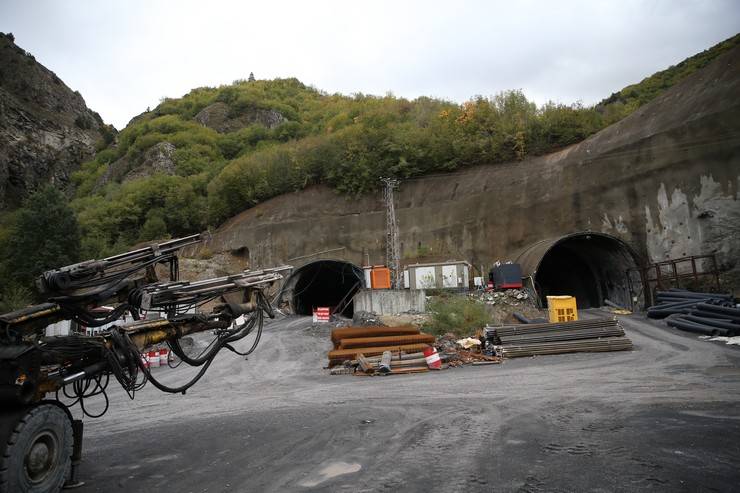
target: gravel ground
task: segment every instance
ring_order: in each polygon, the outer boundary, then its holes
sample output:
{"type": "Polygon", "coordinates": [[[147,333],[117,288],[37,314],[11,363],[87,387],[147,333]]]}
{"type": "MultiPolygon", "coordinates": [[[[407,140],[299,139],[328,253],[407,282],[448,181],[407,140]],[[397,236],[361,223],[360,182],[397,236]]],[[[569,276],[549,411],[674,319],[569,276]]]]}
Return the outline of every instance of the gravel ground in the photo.
{"type": "MultiPolygon", "coordinates": [[[[633,352],[552,356],[511,360],[496,366],[466,367],[425,374],[366,378],[330,375],[324,369],[330,327],[313,327],[309,318],[286,318],[268,323],[259,349],[246,361],[230,353],[222,355],[200,382],[185,395],[164,395],[149,386],[131,401],[119,390],[111,392],[111,411],[101,419],[86,421],[85,458],[81,467],[82,492],[138,491],[217,492],[353,491],[448,491],[733,491],[740,482],[740,350],[679,333],[636,315],[621,317],[621,323],[636,346],[633,352]]],[[[157,374],[170,384],[185,379],[184,372],[160,368],[157,374]]]]}

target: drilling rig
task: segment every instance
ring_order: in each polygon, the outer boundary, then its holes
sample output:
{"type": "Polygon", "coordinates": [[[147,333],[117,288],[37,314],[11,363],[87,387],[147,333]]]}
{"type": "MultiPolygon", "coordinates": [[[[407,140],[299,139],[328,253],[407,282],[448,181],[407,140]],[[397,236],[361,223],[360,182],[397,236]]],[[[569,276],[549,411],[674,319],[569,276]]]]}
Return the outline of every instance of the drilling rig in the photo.
{"type": "Polygon", "coordinates": [[[180,281],[177,252],[182,248],[201,241],[202,235],[191,235],[99,260],[88,261],[43,273],[37,281],[37,288],[45,302],[0,316],[0,493],[56,491],[81,485],[76,474],[82,457],[83,421],[75,418],[69,408],[79,405],[84,416],[100,417],[108,410],[107,385],[115,379],[132,400],[137,391],[149,383],[164,392],[183,394],[203,376],[223,348],[244,357],[254,351],[259,341],[265,316],[275,317],[265,292],[290,266],[259,270],[247,270],[233,275],[194,282],[180,281]],[[165,385],[156,378],[142,359],[141,353],[152,346],[167,344],[172,354],[186,365],[200,368],[190,380],[176,387],[165,385]],[[210,330],[214,339],[200,354],[191,354],[181,346],[181,337],[210,330]],[[50,337],[44,335],[47,325],[68,319],[83,327],[103,329],[50,337]],[[93,414],[85,406],[85,400],[100,395],[106,404],[103,412],[93,414]],[[253,333],[254,338],[250,348],[241,352],[233,344],[253,333]],[[130,314],[134,322],[118,323],[123,314],[130,314]],[[101,313],[100,306],[113,305],[113,309],[101,313]],[[160,282],[158,275],[164,271],[169,279],[160,282]]]}

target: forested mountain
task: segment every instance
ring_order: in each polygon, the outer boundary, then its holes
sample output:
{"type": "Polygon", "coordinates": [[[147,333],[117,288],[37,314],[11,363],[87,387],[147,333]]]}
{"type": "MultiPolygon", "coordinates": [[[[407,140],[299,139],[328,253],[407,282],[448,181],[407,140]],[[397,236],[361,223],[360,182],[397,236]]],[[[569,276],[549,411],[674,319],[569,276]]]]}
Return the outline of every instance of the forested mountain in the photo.
{"type": "Polygon", "coordinates": [[[295,79],[243,80],[216,88],[197,88],[182,98],[163,100],[159,106],[135,118],[120,134],[116,143],[99,153],[73,177],[77,190],[73,206],[81,223],[83,254],[97,257],[140,241],[203,230],[267,198],[318,183],[326,183],[341,193],[360,194],[378,188],[380,176],[403,178],[448,171],[470,166],[506,162],[551,152],[579,141],[623,117],[739,42],[738,35],[681,63],[622,90],[593,107],[550,103],[538,107],[519,91],[509,91],[490,97],[479,96],[461,104],[425,97],[409,100],[388,94],[384,96],[326,94],[295,79]]]}
{"type": "MultiPolygon", "coordinates": [[[[256,80],[252,77],[216,88],[198,88],[179,99],[164,99],[157,107],[134,118],[108,146],[101,142],[99,152],[70,177],[75,191],[69,205],[79,225],[79,258],[99,258],[125,249],[138,242],[196,232],[217,225],[237,213],[271,197],[322,182],[340,193],[359,194],[378,189],[381,176],[404,178],[450,171],[476,165],[494,165],[552,152],[579,141],[626,116],[740,41],[739,35],[612,95],[594,107],[553,103],[537,106],[520,91],[508,91],[489,97],[478,96],[462,104],[425,97],[409,100],[388,94],[384,96],[328,94],[294,79],[256,80]]],[[[24,227],[11,216],[0,236],[0,249],[9,250],[9,240],[24,227]]],[[[6,261],[5,272],[12,275],[13,267],[6,261]]]]}

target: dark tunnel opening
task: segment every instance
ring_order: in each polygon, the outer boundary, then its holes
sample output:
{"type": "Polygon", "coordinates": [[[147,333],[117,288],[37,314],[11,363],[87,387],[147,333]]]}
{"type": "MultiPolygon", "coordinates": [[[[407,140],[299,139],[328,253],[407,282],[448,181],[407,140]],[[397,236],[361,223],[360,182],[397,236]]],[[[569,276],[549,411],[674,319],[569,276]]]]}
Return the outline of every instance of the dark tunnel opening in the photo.
{"type": "Polygon", "coordinates": [[[589,266],[579,254],[566,247],[557,246],[544,257],[537,274],[537,282],[540,287],[540,294],[542,301],[546,301],[546,296],[566,293],[576,297],[578,306],[584,308],[601,306],[598,299],[598,291],[594,274],[589,266]]]}
{"type": "Polygon", "coordinates": [[[311,315],[315,307],[330,307],[333,313],[337,312],[350,318],[353,314],[353,307],[352,298],[357,291],[364,286],[364,277],[362,269],[350,263],[336,260],[319,260],[303,266],[295,270],[286,283],[290,289],[291,306],[295,314],[311,315]]]}
{"type": "Polygon", "coordinates": [[[640,287],[639,278],[630,280],[628,270],[637,268],[639,260],[635,252],[624,241],[609,235],[588,232],[570,235],[558,239],[542,241],[530,247],[519,256],[525,274],[533,275],[536,291],[542,306],[547,306],[546,296],[559,295],[569,295],[575,297],[579,309],[603,306],[605,298],[626,307],[632,306],[632,287],[640,287]]]}

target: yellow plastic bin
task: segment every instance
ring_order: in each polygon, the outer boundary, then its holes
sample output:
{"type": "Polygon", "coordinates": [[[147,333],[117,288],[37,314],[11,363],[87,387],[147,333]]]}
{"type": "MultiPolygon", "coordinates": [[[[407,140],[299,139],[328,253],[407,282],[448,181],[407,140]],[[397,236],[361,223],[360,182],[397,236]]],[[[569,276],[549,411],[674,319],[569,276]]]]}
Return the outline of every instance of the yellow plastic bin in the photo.
{"type": "Polygon", "coordinates": [[[552,323],[556,323],[574,321],[578,320],[577,306],[575,297],[571,296],[547,296],[548,307],[549,311],[549,321],[552,323]]]}

